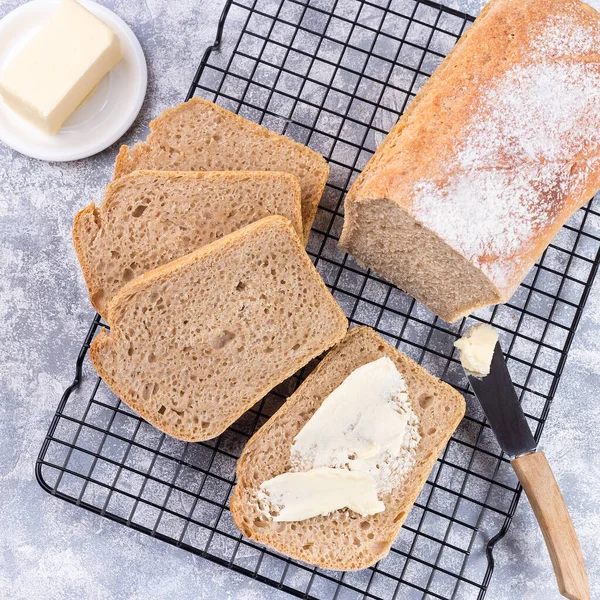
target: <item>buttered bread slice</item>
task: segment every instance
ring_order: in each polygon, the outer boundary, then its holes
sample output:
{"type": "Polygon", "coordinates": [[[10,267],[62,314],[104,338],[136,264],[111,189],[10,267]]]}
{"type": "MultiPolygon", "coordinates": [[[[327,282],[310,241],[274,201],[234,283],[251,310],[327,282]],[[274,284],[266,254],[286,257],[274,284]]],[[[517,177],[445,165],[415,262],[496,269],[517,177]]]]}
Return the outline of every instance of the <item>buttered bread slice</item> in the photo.
{"type": "Polygon", "coordinates": [[[461,394],[436,378],[385,341],[372,328],[358,327],[351,330],[325,358],[283,406],[248,442],[237,465],[238,480],[230,505],[235,523],[245,535],[290,556],[327,569],[354,570],[368,567],[387,554],[440,453],[464,415],[465,403],[461,394]]]}
{"type": "Polygon", "coordinates": [[[100,208],[93,203],[77,214],[73,229],[74,244],[94,308],[107,320],[107,308],[110,301],[120,288],[135,277],[178,258],[262,218],[272,215],[282,215],[291,222],[299,236],[302,236],[300,186],[296,177],[288,173],[268,172],[194,172],[136,171],[119,179],[108,186],[100,208]]]}
{"type": "Polygon", "coordinates": [[[303,237],[306,243],[328,176],[329,167],[321,155],[305,146],[201,98],[192,99],[167,110],[150,123],[150,134],[145,142],[136,144],[131,150],[126,146],[122,146],[116,161],[114,178],[118,178],[134,170],[147,169],[186,171],[278,171],[291,173],[300,181],[302,196],[303,237]]]}
{"type": "Polygon", "coordinates": [[[179,259],[135,279],[125,286],[108,305],[107,313],[112,331],[103,330],[92,343],[90,355],[97,372],[120,398],[149,422],[170,435],[186,441],[201,441],[217,436],[273,388],[343,337],[347,328],[347,320],[305,252],[292,225],[282,216],[265,218],[179,259]]]}

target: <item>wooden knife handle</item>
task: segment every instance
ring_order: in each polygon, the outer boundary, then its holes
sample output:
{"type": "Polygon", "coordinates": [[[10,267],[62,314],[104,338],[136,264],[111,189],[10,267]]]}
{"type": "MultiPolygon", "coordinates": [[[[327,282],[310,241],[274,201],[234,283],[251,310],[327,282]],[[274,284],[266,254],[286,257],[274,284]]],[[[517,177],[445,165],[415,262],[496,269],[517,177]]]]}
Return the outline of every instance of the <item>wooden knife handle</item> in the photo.
{"type": "Polygon", "coordinates": [[[572,600],[589,600],[590,594],[586,570],[582,552],[569,514],[563,498],[549,464],[543,452],[535,452],[513,459],[512,465],[529,500],[544,537],[550,556],[561,595],[572,600]]]}

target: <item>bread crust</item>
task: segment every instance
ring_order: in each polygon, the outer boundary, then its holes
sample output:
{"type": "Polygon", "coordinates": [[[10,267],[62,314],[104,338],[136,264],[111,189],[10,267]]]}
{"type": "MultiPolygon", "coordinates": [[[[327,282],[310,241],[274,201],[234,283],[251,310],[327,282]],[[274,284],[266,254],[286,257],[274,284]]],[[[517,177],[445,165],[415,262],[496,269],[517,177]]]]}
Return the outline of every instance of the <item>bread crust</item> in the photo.
{"type": "MultiPolygon", "coordinates": [[[[417,183],[434,180],[442,191],[462,167],[452,167],[474,121],[483,122],[491,115],[485,96],[499,79],[516,67],[535,65],[538,59],[531,56],[534,39],[548,39],[548,30],[554,22],[560,25],[567,18],[586,34],[600,41],[600,14],[579,0],[525,0],[516,3],[511,0],[491,0],[423,87],[380,146],[352,187],[346,198],[346,214],[350,213],[349,206],[381,199],[396,204],[426,227],[422,213],[415,206],[417,183]]],[[[523,241],[518,249],[505,256],[488,249],[473,258],[465,253],[464,258],[479,268],[496,290],[499,303],[507,302],[563,224],[590,199],[600,186],[600,148],[582,143],[579,151],[565,160],[573,162],[569,177],[578,184],[570,185],[567,193],[558,192],[558,178],[553,189],[540,198],[545,219],[535,225],[535,235],[523,241]]],[[[358,247],[365,242],[356,235],[362,223],[352,223],[346,218],[339,246],[350,252],[353,247],[359,261],[365,264],[358,247]]],[[[466,295],[441,318],[453,321],[482,306],[481,299],[466,295]]],[[[553,56],[550,49],[538,60],[597,63],[598,50],[580,54],[575,48],[570,55],[553,56]]],[[[531,165],[525,162],[514,164],[506,158],[506,164],[488,164],[489,169],[513,169],[520,177],[531,165]]],[[[390,280],[409,293],[418,296],[418,289],[410,286],[399,276],[390,280]]],[[[583,112],[580,121],[600,122],[600,115],[583,112]]],[[[440,237],[440,248],[450,243],[441,232],[433,229],[440,237]]],[[[524,192],[522,202],[523,210],[530,210],[528,197],[524,192]]],[[[536,173],[541,173],[542,165],[529,178],[537,186],[536,173]]],[[[366,264],[377,272],[378,264],[366,264]]],[[[452,209],[451,205],[443,207],[449,213],[452,209]]],[[[453,250],[462,250],[454,244],[453,250]]]]}
{"type": "Polygon", "coordinates": [[[438,380],[416,363],[389,344],[371,328],[362,326],[351,329],[343,340],[333,348],[297,390],[248,442],[237,464],[237,483],[230,502],[230,508],[235,523],[245,535],[294,558],[329,569],[338,570],[355,570],[365,568],[386,556],[439,455],[464,415],[465,403],[463,396],[449,385],[438,380]],[[354,369],[385,355],[393,360],[406,381],[413,409],[420,419],[419,427],[422,438],[417,447],[415,467],[410,476],[401,482],[400,488],[380,498],[387,507],[382,513],[364,518],[349,511],[337,511],[327,516],[316,517],[291,524],[276,523],[265,516],[256,505],[256,493],[263,482],[288,470],[291,442],[325,399],[354,369]]]}

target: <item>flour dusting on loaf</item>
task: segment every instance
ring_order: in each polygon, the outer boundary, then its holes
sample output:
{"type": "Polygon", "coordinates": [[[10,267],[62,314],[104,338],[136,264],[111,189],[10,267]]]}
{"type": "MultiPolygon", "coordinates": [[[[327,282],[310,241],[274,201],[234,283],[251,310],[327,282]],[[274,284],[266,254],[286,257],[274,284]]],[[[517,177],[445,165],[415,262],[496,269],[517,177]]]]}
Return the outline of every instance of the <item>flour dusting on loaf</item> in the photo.
{"type": "Polygon", "coordinates": [[[441,317],[452,321],[481,306],[507,301],[564,222],[600,188],[600,14],[579,0],[526,0],[516,3],[509,0],[492,0],[394,127],[351,190],[346,201],[346,219],[340,245],[363,263],[417,297],[441,317]],[[422,256],[415,243],[394,239],[393,228],[418,229],[405,232],[416,240],[419,226],[425,229],[431,256],[422,256]]]}
{"type": "Polygon", "coordinates": [[[417,219],[435,231],[454,248],[479,267],[500,289],[510,286],[520,265],[519,254],[523,247],[536,241],[538,232],[563,209],[570,193],[581,193],[585,188],[589,163],[596,169],[598,156],[586,156],[586,149],[598,147],[600,142],[600,68],[586,59],[593,36],[570,18],[548,19],[548,24],[533,42],[529,61],[507,71],[485,95],[456,150],[456,160],[448,163],[452,170],[449,178],[426,179],[416,183],[413,210],[417,219]]]}

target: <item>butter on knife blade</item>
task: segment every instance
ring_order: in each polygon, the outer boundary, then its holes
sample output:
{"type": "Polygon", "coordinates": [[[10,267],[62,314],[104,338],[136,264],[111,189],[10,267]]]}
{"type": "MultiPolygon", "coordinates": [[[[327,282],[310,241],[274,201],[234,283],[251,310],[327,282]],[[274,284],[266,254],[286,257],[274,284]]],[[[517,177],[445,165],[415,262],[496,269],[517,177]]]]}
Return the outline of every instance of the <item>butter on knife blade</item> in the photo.
{"type": "Polygon", "coordinates": [[[490,367],[495,346],[498,341],[498,335],[496,331],[491,325],[481,323],[473,326],[458,340],[453,344],[460,352],[460,358],[462,366],[465,370],[477,377],[486,377],[490,372],[490,367]]]}

